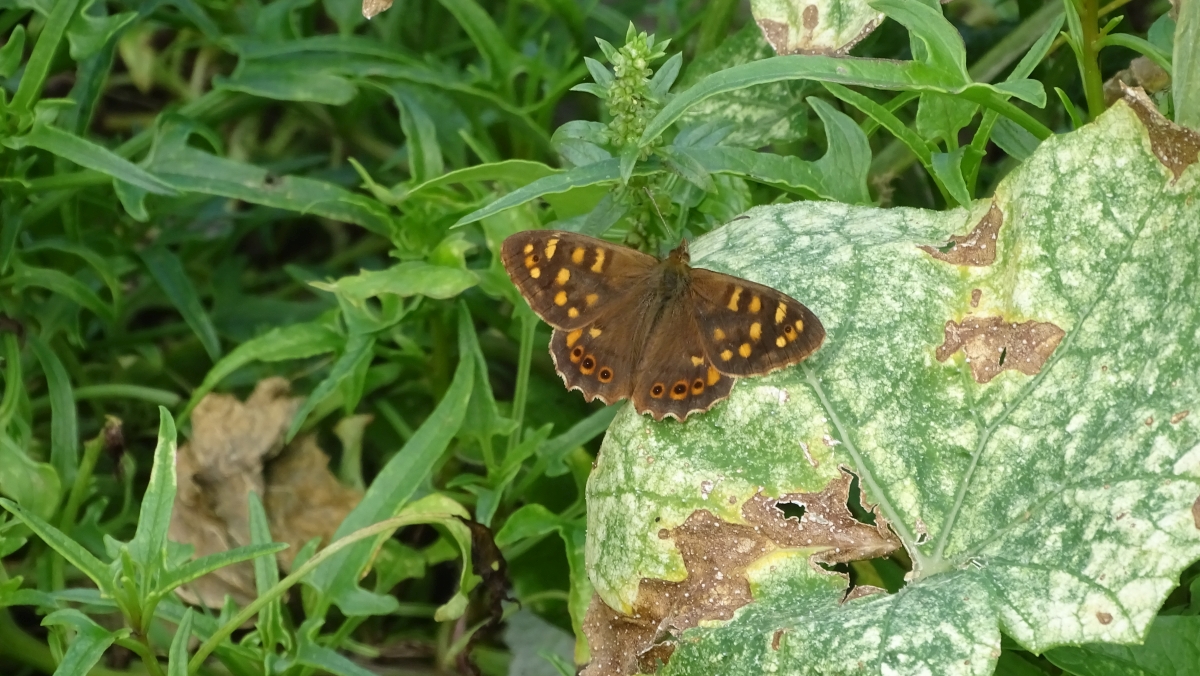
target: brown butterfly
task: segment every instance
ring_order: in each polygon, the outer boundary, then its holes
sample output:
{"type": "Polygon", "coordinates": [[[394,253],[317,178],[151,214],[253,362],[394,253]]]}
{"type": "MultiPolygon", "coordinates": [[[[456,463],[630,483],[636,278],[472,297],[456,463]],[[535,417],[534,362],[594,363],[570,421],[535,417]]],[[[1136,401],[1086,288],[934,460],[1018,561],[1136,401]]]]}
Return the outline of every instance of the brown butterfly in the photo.
{"type": "Polygon", "coordinates": [[[820,347],[826,332],[810,309],[775,289],[718,272],[690,267],[686,239],[663,260],[602,240],[570,232],[537,230],[513,234],[502,243],[502,261],[509,275],[535,313],[554,328],[549,350],[568,389],[579,389],[588,401],[598,398],[607,404],[629,397],[638,413],[650,413],[656,421],[668,416],[683,420],[693,412],[703,412],[728,396],[737,377],[762,375],[802,361],[820,347]]]}

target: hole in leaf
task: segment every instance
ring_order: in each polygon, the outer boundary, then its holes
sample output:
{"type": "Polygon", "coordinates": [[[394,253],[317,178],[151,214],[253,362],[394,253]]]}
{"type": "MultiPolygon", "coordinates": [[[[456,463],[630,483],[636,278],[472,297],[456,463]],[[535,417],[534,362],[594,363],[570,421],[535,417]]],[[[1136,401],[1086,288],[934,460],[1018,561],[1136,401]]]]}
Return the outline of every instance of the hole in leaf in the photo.
{"type": "Polygon", "coordinates": [[[847,507],[856,520],[869,525],[875,525],[875,515],[871,511],[864,507],[861,501],[862,493],[860,489],[859,478],[857,474],[849,472],[852,477],[847,502],[847,507]]]}
{"type": "Polygon", "coordinates": [[[776,504],[776,509],[783,513],[784,518],[791,518],[793,517],[800,521],[804,515],[806,510],[803,504],[792,502],[784,502],[776,504]]]}

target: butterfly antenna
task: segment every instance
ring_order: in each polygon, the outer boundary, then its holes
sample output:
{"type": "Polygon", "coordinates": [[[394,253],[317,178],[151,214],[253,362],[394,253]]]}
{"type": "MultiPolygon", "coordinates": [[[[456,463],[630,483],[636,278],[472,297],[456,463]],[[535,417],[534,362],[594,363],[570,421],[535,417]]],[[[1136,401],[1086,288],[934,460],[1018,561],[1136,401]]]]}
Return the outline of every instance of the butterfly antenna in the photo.
{"type": "Polygon", "coordinates": [[[649,187],[642,187],[661,222],[667,235],[671,239],[675,239],[675,234],[673,230],[666,220],[658,206],[649,187]]]}

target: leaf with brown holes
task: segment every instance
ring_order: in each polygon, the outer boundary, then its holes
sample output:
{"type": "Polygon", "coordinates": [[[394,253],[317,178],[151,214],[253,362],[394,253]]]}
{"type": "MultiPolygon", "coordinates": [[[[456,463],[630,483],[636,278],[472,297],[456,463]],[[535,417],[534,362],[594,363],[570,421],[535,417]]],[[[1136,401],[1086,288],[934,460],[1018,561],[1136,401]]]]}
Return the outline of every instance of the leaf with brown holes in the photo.
{"type": "Polygon", "coordinates": [[[722,273],[690,267],[686,240],[663,260],[598,239],[563,231],[528,231],[509,236],[502,245],[502,259],[509,275],[536,314],[555,328],[549,350],[568,389],[579,389],[589,402],[596,398],[608,404],[629,397],[638,413],[650,413],[657,421],[669,416],[683,421],[692,413],[705,411],[728,396],[737,377],[761,375],[803,360],[820,346],[826,334],[818,318],[802,304],[774,289],[722,273]]]}

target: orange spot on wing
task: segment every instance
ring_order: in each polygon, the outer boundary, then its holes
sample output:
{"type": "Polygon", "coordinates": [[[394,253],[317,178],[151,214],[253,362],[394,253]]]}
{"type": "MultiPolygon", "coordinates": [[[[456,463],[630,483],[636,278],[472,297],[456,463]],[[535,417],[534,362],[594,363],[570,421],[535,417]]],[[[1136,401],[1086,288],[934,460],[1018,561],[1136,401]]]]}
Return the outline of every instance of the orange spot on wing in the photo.
{"type": "Polygon", "coordinates": [[[566,284],[570,278],[570,270],[566,268],[562,268],[556,275],[556,283],[561,286],[566,284]]]}
{"type": "Polygon", "coordinates": [[[787,313],[787,307],[785,302],[781,301],[778,306],[775,315],[775,323],[777,324],[782,323],[787,313]]]}
{"type": "Polygon", "coordinates": [[[761,324],[758,322],[753,322],[750,327],[750,336],[752,340],[757,341],[761,338],[761,324]]]}
{"type": "Polygon", "coordinates": [[[588,306],[593,305],[598,299],[598,294],[592,293],[586,295],[585,300],[588,306]]]}
{"type": "Polygon", "coordinates": [[[534,247],[535,246],[531,243],[527,243],[523,249],[524,254],[529,254],[533,251],[534,247]]]}
{"type": "Polygon", "coordinates": [[[718,382],[720,379],[720,374],[715,367],[710,365],[707,372],[706,376],[708,385],[711,386],[718,382]]]}
{"type": "Polygon", "coordinates": [[[787,341],[782,335],[776,339],[775,343],[779,348],[786,347],[787,341]]]}
{"type": "Polygon", "coordinates": [[[594,338],[599,336],[602,334],[602,330],[598,328],[590,328],[589,333],[590,337],[594,338]]]}
{"type": "Polygon", "coordinates": [[[688,384],[685,380],[680,380],[673,385],[670,391],[670,398],[677,401],[686,398],[688,391],[688,384]]]}
{"type": "Polygon", "coordinates": [[[582,335],[582,329],[576,329],[576,330],[569,332],[566,337],[566,343],[567,347],[573,347],[582,335]]]}
{"type": "Polygon", "coordinates": [[[738,354],[744,358],[748,358],[751,353],[751,347],[749,343],[744,343],[739,347],[738,354]]]}
{"type": "Polygon", "coordinates": [[[761,301],[758,295],[753,295],[752,298],[749,309],[750,313],[758,313],[761,308],[761,301]]]}
{"type": "Polygon", "coordinates": [[[556,238],[551,238],[548,242],[545,248],[545,255],[548,260],[552,258],[556,252],[557,244],[559,240],[556,238]]]}
{"type": "Polygon", "coordinates": [[[727,307],[732,311],[737,312],[740,298],[743,288],[739,286],[735,286],[731,294],[727,307]]]}
{"type": "Polygon", "coordinates": [[[691,388],[691,393],[693,396],[697,396],[701,394],[705,388],[705,384],[703,380],[698,378],[693,381],[691,388]]]}
{"type": "Polygon", "coordinates": [[[535,267],[530,270],[530,276],[535,279],[539,278],[541,273],[540,268],[535,267]]]}
{"type": "Polygon", "coordinates": [[[585,253],[585,249],[582,247],[576,247],[572,252],[571,258],[573,263],[577,264],[582,264],[584,259],[585,253]]]}
{"type": "Polygon", "coordinates": [[[725,339],[726,335],[722,329],[716,328],[713,333],[714,339],[720,341],[725,339]]]}
{"type": "Polygon", "coordinates": [[[565,305],[567,301],[567,295],[565,291],[559,291],[555,296],[554,301],[556,305],[561,306],[565,305]]]}
{"type": "Polygon", "coordinates": [[[732,354],[733,354],[730,350],[726,349],[720,353],[720,356],[723,361],[728,361],[732,358],[732,354]]]}
{"type": "Polygon", "coordinates": [[[579,310],[573,307],[568,309],[568,316],[571,318],[577,318],[579,315],[579,310]]]}
{"type": "Polygon", "coordinates": [[[606,251],[602,248],[597,247],[595,250],[596,256],[595,261],[591,267],[591,271],[598,273],[603,271],[606,255],[606,251]]]}
{"type": "Polygon", "coordinates": [[[691,356],[691,360],[694,366],[698,366],[703,365],[704,361],[703,357],[695,356],[691,356]]]}

